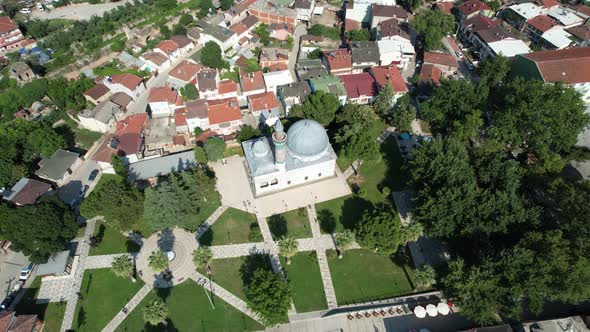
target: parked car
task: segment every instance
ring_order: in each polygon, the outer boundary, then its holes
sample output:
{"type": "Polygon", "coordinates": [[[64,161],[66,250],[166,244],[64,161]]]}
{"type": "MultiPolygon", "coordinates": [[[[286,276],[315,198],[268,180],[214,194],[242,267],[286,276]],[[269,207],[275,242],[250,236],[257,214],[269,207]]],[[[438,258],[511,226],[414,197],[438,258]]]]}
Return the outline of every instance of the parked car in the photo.
{"type": "Polygon", "coordinates": [[[80,197],[84,197],[89,188],[89,186],[88,185],[84,185],[81,190],[80,193],[80,197]]]}
{"type": "Polygon", "coordinates": [[[94,169],[90,174],[88,180],[90,181],[94,181],[96,178],[99,172],[99,170],[98,169],[94,169]]]}
{"type": "Polygon", "coordinates": [[[461,59],[465,56],[461,53],[463,52],[458,51],[455,51],[456,56],[460,59],[461,59]]]}
{"type": "Polygon", "coordinates": [[[7,310],[8,308],[12,303],[14,299],[15,298],[11,295],[8,295],[0,304],[0,312],[7,310]]]}
{"type": "Polygon", "coordinates": [[[40,11],[44,11],[44,9],[43,4],[39,3],[37,3],[37,9],[40,11]]]}
{"type": "Polygon", "coordinates": [[[470,71],[474,70],[474,67],[472,63],[470,62],[466,62],[466,65],[470,71]]]}
{"type": "Polygon", "coordinates": [[[20,280],[26,281],[30,275],[35,264],[31,263],[26,267],[21,269],[21,271],[19,279],[20,280]]]}
{"type": "Polygon", "coordinates": [[[19,10],[20,13],[25,14],[31,14],[32,12],[30,8],[23,8],[19,10]]]}

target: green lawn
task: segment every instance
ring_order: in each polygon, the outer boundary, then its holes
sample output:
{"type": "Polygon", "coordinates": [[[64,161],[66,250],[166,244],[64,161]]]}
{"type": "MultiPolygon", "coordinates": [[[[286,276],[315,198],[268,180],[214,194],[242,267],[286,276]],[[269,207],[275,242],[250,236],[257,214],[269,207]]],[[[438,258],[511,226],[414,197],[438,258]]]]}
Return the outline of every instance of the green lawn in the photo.
{"type": "Polygon", "coordinates": [[[115,275],[110,268],[104,269],[87,270],[84,274],[81,286],[81,299],[78,301],[72,327],[76,332],[89,331],[99,331],[103,329],[125,305],[139,290],[143,286],[143,282],[139,279],[133,284],[129,278],[122,278],[115,275]]]}
{"type": "Polygon", "coordinates": [[[91,131],[87,129],[79,128],[72,128],[74,129],[76,145],[86,150],[90,149],[90,147],[104,134],[97,132],[91,131]]]}
{"type": "Polygon", "coordinates": [[[244,331],[262,330],[263,326],[237,310],[219,298],[214,298],[215,309],[212,309],[204,290],[191,280],[169,289],[152,290],[140,304],[131,312],[127,318],[116,331],[130,331],[134,332],[145,331],[244,331]],[[164,299],[169,310],[169,317],[166,330],[162,326],[152,327],[143,322],[142,309],[147,303],[159,297],[164,299]]]}
{"type": "MultiPolygon", "coordinates": [[[[242,255],[242,257],[221,259],[216,259],[211,262],[210,266],[212,273],[212,280],[233,294],[245,301],[246,299],[243,288],[244,287],[244,283],[240,269],[245,264],[247,257],[242,255]]],[[[199,269],[199,272],[206,276],[207,274],[203,269],[199,269]]]]}
{"type": "Polygon", "coordinates": [[[313,237],[309,223],[307,211],[304,207],[297,210],[292,210],[278,215],[274,215],[268,218],[268,223],[273,239],[277,240],[284,236],[291,236],[296,239],[313,237]]]}
{"type": "Polygon", "coordinates": [[[281,258],[282,267],[283,267],[288,281],[293,293],[293,300],[297,313],[321,310],[326,309],[327,305],[317,258],[315,251],[309,252],[300,252],[291,258],[291,264],[287,265],[284,258],[281,258]]]}
{"type": "Polygon", "coordinates": [[[212,189],[205,194],[207,203],[206,205],[202,206],[198,214],[194,215],[191,221],[193,223],[189,227],[189,231],[196,231],[200,225],[210,217],[213,213],[221,204],[220,195],[216,190],[212,189]]]}
{"type": "Polygon", "coordinates": [[[24,295],[20,302],[16,306],[15,310],[17,315],[36,314],[44,323],[43,331],[48,332],[55,332],[60,331],[61,326],[65,311],[66,303],[62,302],[48,303],[40,304],[34,303],[41,284],[41,278],[37,277],[25,291],[24,295]]]}
{"type": "Polygon", "coordinates": [[[226,158],[234,155],[243,156],[244,156],[243,150],[241,146],[234,146],[230,147],[226,147],[225,151],[224,152],[224,157],[226,157],[226,158]]]}
{"type": "Polygon", "coordinates": [[[357,303],[403,295],[411,292],[413,289],[410,279],[412,275],[411,269],[407,266],[403,267],[396,263],[389,257],[383,256],[364,249],[345,250],[342,260],[338,258],[335,252],[328,252],[328,261],[337,299],[339,305],[357,303]]]}
{"type": "MultiPolygon", "coordinates": [[[[252,224],[257,224],[257,220],[255,215],[233,208],[228,208],[211,227],[203,234],[199,240],[201,244],[210,246],[215,245],[235,244],[253,242],[249,239],[252,224]]],[[[259,232],[258,228],[252,231],[259,232]]]]}
{"type": "Polygon", "coordinates": [[[361,217],[364,211],[371,208],[371,203],[356,196],[346,196],[316,204],[316,209],[322,233],[326,234],[334,232],[339,232],[345,229],[353,229],[358,221],[361,217]]]}
{"type": "Polygon", "coordinates": [[[98,246],[90,248],[89,255],[101,255],[134,252],[139,252],[140,246],[126,237],[120,232],[111,227],[108,226],[101,222],[102,223],[97,223],[94,232],[94,236],[98,238],[98,246]]]}

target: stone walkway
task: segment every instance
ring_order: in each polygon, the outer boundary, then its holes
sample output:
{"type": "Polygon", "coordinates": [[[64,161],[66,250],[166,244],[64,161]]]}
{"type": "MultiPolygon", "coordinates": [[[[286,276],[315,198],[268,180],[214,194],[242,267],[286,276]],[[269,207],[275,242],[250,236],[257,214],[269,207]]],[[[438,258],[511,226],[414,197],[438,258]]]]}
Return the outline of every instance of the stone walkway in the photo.
{"type": "Polygon", "coordinates": [[[222,214],[227,210],[228,206],[222,205],[218,207],[208,219],[200,225],[196,232],[196,237],[197,239],[201,237],[217,220],[221,215],[222,214]]]}
{"type": "Polygon", "coordinates": [[[211,250],[213,255],[213,259],[219,259],[240,257],[245,256],[257,254],[268,254],[270,248],[266,242],[259,242],[255,243],[247,243],[239,244],[225,245],[213,246],[209,247],[211,250]]]}
{"type": "Polygon", "coordinates": [[[267,222],[265,218],[257,214],[257,218],[258,222],[263,238],[268,249],[268,253],[271,263],[274,272],[279,274],[283,280],[285,280],[285,276],[281,266],[279,257],[278,253],[278,249],[273,239],[267,222]]]}
{"type": "Polygon", "coordinates": [[[86,262],[90,248],[89,243],[89,238],[94,234],[94,230],[97,220],[102,220],[102,217],[96,217],[89,220],[88,219],[83,240],[79,241],[77,245],[76,255],[78,256],[78,264],[74,273],[71,286],[65,292],[66,307],[60,331],[64,332],[71,329],[72,324],[78,300],[78,293],[80,290],[82,280],[86,266],[86,262]]]}
{"type": "Polygon", "coordinates": [[[133,259],[133,258],[137,257],[137,253],[124,253],[122,254],[114,254],[106,255],[90,256],[87,258],[86,265],[85,269],[95,269],[108,268],[112,267],[112,264],[115,258],[120,257],[118,256],[126,255],[133,259]]]}
{"type": "Polygon", "coordinates": [[[346,180],[347,179],[352,175],[355,174],[355,169],[357,172],[363,162],[362,160],[354,160],[351,165],[344,171],[343,176],[346,180]]]}
{"type": "Polygon", "coordinates": [[[124,307],[127,309],[127,313],[124,313],[121,309],[117,314],[107,325],[102,331],[105,332],[110,332],[115,331],[118,326],[124,321],[128,314],[132,312],[135,308],[150,292],[154,287],[150,284],[145,284],[124,307]]]}

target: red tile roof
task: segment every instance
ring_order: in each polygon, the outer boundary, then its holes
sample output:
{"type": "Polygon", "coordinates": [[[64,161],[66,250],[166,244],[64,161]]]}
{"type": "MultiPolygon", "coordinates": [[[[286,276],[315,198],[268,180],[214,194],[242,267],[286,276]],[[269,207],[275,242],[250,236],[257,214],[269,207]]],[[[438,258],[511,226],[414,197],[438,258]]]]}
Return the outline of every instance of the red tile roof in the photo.
{"type": "Polygon", "coordinates": [[[440,85],[440,80],[442,76],[442,72],[438,68],[433,65],[429,64],[424,64],[421,69],[420,75],[420,79],[421,83],[432,83],[436,85],[440,85]]]}
{"type": "Polygon", "coordinates": [[[99,99],[101,97],[110,92],[110,90],[103,84],[97,84],[91,88],[87,90],[83,93],[84,96],[88,96],[95,100],[99,99]]]}
{"type": "Polygon", "coordinates": [[[149,120],[146,113],[142,113],[140,114],[132,115],[117,123],[115,134],[108,134],[91,158],[92,160],[110,163],[111,155],[116,154],[124,156],[136,154],[141,147],[143,141],[141,134],[148,124],[149,120]],[[111,143],[114,139],[118,142],[115,149],[111,148],[111,143]]]}
{"type": "Polygon", "coordinates": [[[155,48],[162,50],[165,53],[169,55],[171,54],[179,48],[179,47],[176,43],[171,40],[163,40],[157,44],[155,48]]]}
{"type": "Polygon", "coordinates": [[[262,71],[258,71],[249,73],[246,73],[240,70],[240,81],[242,92],[247,92],[254,91],[266,88],[263,77],[262,71]]]}
{"type": "Polygon", "coordinates": [[[578,4],[575,8],[576,11],[585,15],[590,16],[590,7],[586,5],[578,4]]]}
{"type": "Polygon", "coordinates": [[[371,68],[371,73],[372,73],[380,88],[389,83],[395,93],[404,93],[408,91],[406,84],[403,79],[399,70],[396,66],[380,66],[371,68]]]}
{"type": "Polygon", "coordinates": [[[377,96],[377,83],[375,79],[369,73],[363,72],[365,73],[338,76],[345,87],[347,94],[348,98],[358,98],[361,96],[377,96]]]}
{"type": "Polygon", "coordinates": [[[248,30],[248,27],[242,23],[240,22],[237,23],[229,27],[230,30],[234,32],[239,36],[240,35],[248,30]]]}
{"type": "Polygon", "coordinates": [[[501,24],[502,20],[498,19],[493,19],[486,16],[480,15],[476,15],[466,20],[463,24],[467,27],[472,31],[475,31],[487,29],[497,26],[501,24]]]}
{"type": "Polygon", "coordinates": [[[142,80],[141,78],[135,75],[131,74],[123,73],[125,74],[115,74],[111,75],[111,77],[112,83],[117,84],[121,84],[129,89],[133,91],[135,89],[141,84],[142,80]]]}
{"type": "Polygon", "coordinates": [[[28,332],[33,331],[34,327],[36,326],[37,320],[38,320],[37,315],[20,315],[15,318],[17,319],[12,322],[12,325],[9,331],[12,332],[28,332]]]}
{"type": "Polygon", "coordinates": [[[436,64],[451,67],[458,68],[458,65],[457,61],[453,55],[435,52],[424,52],[424,63],[436,64]]]}
{"type": "Polygon", "coordinates": [[[208,101],[209,121],[210,125],[218,124],[226,122],[233,121],[241,120],[241,114],[239,104],[236,96],[231,98],[224,99],[218,100],[212,100],[208,101]]]}
{"type": "Polygon", "coordinates": [[[176,108],[174,115],[175,121],[175,125],[176,127],[183,126],[187,125],[187,118],[186,116],[187,112],[186,108],[178,108],[177,110],[176,108]]]}
{"type": "Polygon", "coordinates": [[[0,19],[0,34],[7,33],[13,30],[18,29],[18,25],[13,20],[6,16],[1,16],[0,19]]]}
{"type": "Polygon", "coordinates": [[[553,19],[548,16],[544,15],[539,15],[527,21],[528,24],[539,30],[543,33],[547,31],[557,24],[557,22],[553,19]]]}
{"type": "Polygon", "coordinates": [[[583,47],[581,48],[576,48],[560,50],[555,50],[535,52],[523,55],[522,56],[535,62],[545,82],[555,82],[562,81],[569,84],[590,82],[590,47],[583,47]]]}
{"type": "Polygon", "coordinates": [[[453,7],[454,9],[454,3],[452,2],[437,2],[435,5],[439,10],[447,14],[450,14],[452,9],[453,7]]]}
{"type": "Polygon", "coordinates": [[[14,312],[5,311],[1,313],[0,314],[0,331],[7,331],[11,324],[12,319],[15,314],[14,312]]]}
{"type": "Polygon", "coordinates": [[[274,63],[276,64],[272,64],[268,67],[270,72],[279,71],[287,70],[288,69],[288,65],[284,63],[274,63]]]}
{"type": "Polygon", "coordinates": [[[190,45],[190,44],[194,42],[189,38],[185,36],[181,35],[175,35],[170,38],[170,40],[176,44],[179,48],[183,48],[190,45]]]}
{"type": "Polygon", "coordinates": [[[468,16],[474,13],[479,12],[485,10],[493,10],[489,6],[481,1],[477,0],[469,0],[457,6],[457,9],[466,16],[468,16]]]}
{"type": "Polygon", "coordinates": [[[349,19],[345,19],[345,31],[357,30],[361,29],[361,23],[357,21],[349,19]]]}
{"type": "Polygon", "coordinates": [[[375,16],[384,17],[406,18],[411,14],[401,6],[395,6],[383,5],[371,4],[371,12],[374,18],[375,16]]]}
{"type": "Polygon", "coordinates": [[[556,0],[536,0],[534,2],[544,8],[549,9],[553,7],[559,6],[561,4],[556,0]]]}
{"type": "Polygon", "coordinates": [[[405,26],[406,25],[401,25],[397,19],[394,18],[383,21],[378,24],[379,30],[379,34],[381,38],[395,36],[399,36],[408,40],[410,40],[410,37],[405,26]]]}
{"type": "Polygon", "coordinates": [[[191,101],[186,103],[185,106],[187,110],[187,114],[186,115],[188,119],[192,119],[196,118],[203,119],[208,118],[208,107],[207,100],[203,99],[197,99],[199,100],[191,101]]]}
{"type": "Polygon", "coordinates": [[[237,84],[233,81],[229,79],[227,79],[218,82],[218,93],[220,94],[224,94],[233,92],[237,92],[237,84]]]}
{"type": "Polygon", "coordinates": [[[39,197],[51,190],[51,185],[37,180],[31,179],[27,179],[25,184],[11,200],[13,202],[20,205],[34,204],[39,197]]]}
{"type": "Polygon", "coordinates": [[[141,55],[146,60],[150,61],[155,64],[159,66],[168,61],[168,58],[164,55],[158,52],[147,52],[141,55]]]}
{"type": "Polygon", "coordinates": [[[169,72],[169,76],[176,78],[185,82],[189,82],[196,77],[197,73],[204,67],[188,61],[183,61],[180,63],[169,72]]]}
{"type": "Polygon", "coordinates": [[[344,49],[331,50],[323,52],[323,57],[327,59],[328,64],[331,71],[335,70],[352,68],[352,56],[348,49],[342,48],[344,49]]]}
{"type": "Polygon", "coordinates": [[[155,87],[150,89],[149,93],[148,102],[166,102],[169,104],[176,104],[178,97],[178,93],[173,89],[169,87],[163,86],[165,87],[155,87]]]}
{"type": "Polygon", "coordinates": [[[274,93],[275,92],[267,92],[259,94],[253,95],[248,97],[250,105],[251,105],[252,111],[259,111],[271,109],[279,107],[279,103],[274,93]]]}

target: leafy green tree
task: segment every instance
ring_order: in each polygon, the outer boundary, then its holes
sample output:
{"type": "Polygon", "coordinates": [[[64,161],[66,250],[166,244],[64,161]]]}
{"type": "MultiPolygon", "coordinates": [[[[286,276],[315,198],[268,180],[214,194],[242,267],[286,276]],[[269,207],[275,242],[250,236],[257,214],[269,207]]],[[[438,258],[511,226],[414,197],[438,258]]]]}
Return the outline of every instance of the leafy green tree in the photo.
{"type": "Polygon", "coordinates": [[[168,309],[163,301],[159,299],[155,299],[149,303],[142,309],[143,317],[144,321],[153,326],[157,326],[158,324],[165,323],[167,318],[169,314],[168,309]]]}
{"type": "Polygon", "coordinates": [[[323,52],[322,51],[320,48],[317,48],[315,49],[309,53],[308,52],[307,58],[310,59],[320,59],[322,55],[323,52]]]}
{"type": "Polygon", "coordinates": [[[164,11],[174,9],[177,5],[177,1],[175,0],[155,0],[156,7],[159,9],[164,11]]]}
{"type": "Polygon", "coordinates": [[[193,251],[193,262],[196,267],[196,268],[200,268],[205,267],[209,265],[213,257],[213,256],[212,252],[210,248],[205,246],[202,246],[197,249],[193,251]]]}
{"type": "Polygon", "coordinates": [[[172,33],[170,29],[167,25],[163,25],[159,27],[161,28],[159,29],[163,39],[167,39],[171,37],[172,33]]]}
{"type": "Polygon", "coordinates": [[[359,30],[351,30],[346,32],[346,37],[351,41],[369,41],[370,39],[370,31],[365,29],[361,29],[359,30]]]}
{"type": "Polygon", "coordinates": [[[224,141],[220,138],[216,137],[211,137],[207,139],[204,145],[204,149],[209,160],[216,161],[223,158],[226,145],[224,141]]]}
{"type": "Polygon", "coordinates": [[[398,99],[394,108],[394,111],[392,112],[388,122],[393,126],[397,128],[401,131],[410,131],[412,122],[416,117],[416,110],[414,106],[410,103],[410,96],[407,94],[402,97],[398,99]]]}
{"type": "Polygon", "coordinates": [[[374,160],[380,157],[379,150],[379,146],[375,137],[374,137],[367,131],[367,127],[359,123],[352,124],[347,124],[343,126],[336,132],[334,140],[338,147],[339,155],[350,160],[354,160],[358,159],[363,160],[374,160]]]}
{"type": "Polygon", "coordinates": [[[436,273],[434,269],[431,265],[426,264],[418,268],[414,273],[414,279],[417,286],[421,288],[427,288],[436,283],[436,273]]]}
{"type": "Polygon", "coordinates": [[[169,263],[167,255],[163,251],[157,250],[156,249],[148,258],[148,264],[151,269],[155,272],[161,272],[169,268],[169,263]]]}
{"type": "Polygon", "coordinates": [[[205,151],[202,147],[198,146],[195,146],[194,150],[195,156],[195,160],[200,163],[206,165],[208,161],[208,159],[205,151]]]}
{"type": "Polygon", "coordinates": [[[25,256],[30,256],[31,263],[42,263],[46,262],[50,255],[63,251],[65,247],[75,235],[79,227],[76,223],[76,218],[73,212],[66,207],[56,196],[44,196],[36,205],[28,205],[17,208],[9,207],[3,204],[0,205],[0,236],[12,243],[11,250],[22,252],[25,256]]]}
{"type": "Polygon", "coordinates": [[[424,231],[423,225],[418,222],[412,222],[410,223],[402,226],[400,230],[401,232],[401,236],[402,242],[405,246],[408,242],[415,242],[423,235],[424,231]]]}
{"type": "Polygon", "coordinates": [[[220,3],[221,9],[225,11],[226,10],[230,9],[234,4],[234,0],[220,0],[220,3]]]}
{"type": "Polygon", "coordinates": [[[126,183],[125,179],[110,175],[104,175],[96,189],[92,191],[84,201],[80,207],[80,213],[87,218],[92,218],[98,216],[103,216],[107,224],[117,230],[127,231],[132,229],[133,225],[142,219],[143,213],[144,198],[140,191],[126,183]]]}
{"type": "Polygon", "coordinates": [[[184,26],[180,24],[176,24],[175,26],[174,24],[171,34],[174,35],[181,35],[183,36],[187,34],[187,28],[184,26]]]}
{"type": "Polygon", "coordinates": [[[376,115],[370,106],[366,105],[361,105],[348,103],[343,106],[336,119],[337,123],[342,125],[349,124],[359,124],[368,129],[376,120],[378,120],[376,115]]]}
{"type": "Polygon", "coordinates": [[[353,245],[356,240],[355,235],[351,230],[345,229],[344,231],[340,232],[334,233],[334,241],[339,252],[339,258],[342,258],[342,253],[353,245]]]}
{"type": "Polygon", "coordinates": [[[510,71],[511,67],[509,60],[505,56],[499,55],[500,56],[489,57],[479,64],[478,69],[478,73],[480,78],[480,82],[487,85],[491,86],[495,86],[505,81],[510,71]]]}
{"type": "Polygon", "coordinates": [[[128,171],[127,167],[119,155],[113,154],[110,158],[111,164],[116,174],[120,176],[121,178],[126,179],[128,175],[128,171]]]}
{"type": "Polygon", "coordinates": [[[291,306],[291,291],[288,284],[281,280],[280,276],[270,271],[263,269],[259,269],[254,272],[249,283],[244,288],[244,292],[249,302],[251,308],[261,316],[265,325],[272,326],[280,323],[284,321],[291,306]]]}
{"type": "Polygon", "coordinates": [[[366,211],[357,225],[355,229],[356,238],[361,246],[388,255],[395,253],[401,243],[400,221],[396,214],[388,207],[384,207],[371,211],[366,211]]]}
{"type": "Polygon", "coordinates": [[[194,132],[193,132],[196,137],[200,136],[204,131],[199,127],[198,126],[194,128],[194,132]]]}
{"type": "Polygon", "coordinates": [[[199,98],[199,93],[195,85],[191,83],[189,83],[185,85],[183,89],[183,94],[182,94],[185,99],[190,101],[191,100],[195,100],[199,98]]]}
{"type": "Polygon", "coordinates": [[[270,43],[270,32],[269,27],[266,23],[262,23],[254,29],[255,33],[259,36],[260,40],[260,41],[264,46],[268,46],[270,43]]]}
{"type": "Polygon", "coordinates": [[[386,119],[390,116],[393,106],[393,99],[394,95],[393,90],[390,84],[385,84],[378,94],[373,105],[377,113],[381,118],[386,119]]]}
{"type": "Polygon", "coordinates": [[[202,0],[200,1],[199,2],[199,11],[197,14],[198,18],[202,18],[206,17],[209,13],[210,12],[215,9],[214,4],[213,6],[212,0],[202,0]]]}
{"type": "Polygon", "coordinates": [[[254,128],[248,125],[244,125],[242,126],[241,126],[237,134],[236,138],[238,142],[243,142],[251,139],[257,137],[261,136],[261,132],[258,128],[254,128]]]}
{"type": "Polygon", "coordinates": [[[491,7],[493,11],[497,12],[500,8],[501,7],[501,3],[497,0],[493,0],[485,2],[491,7]]]}
{"type": "Polygon", "coordinates": [[[186,26],[190,25],[194,20],[194,17],[189,13],[185,13],[180,17],[179,22],[180,25],[186,26]]]}
{"type": "Polygon", "coordinates": [[[327,126],[334,120],[336,113],[340,107],[340,103],[337,96],[331,93],[326,93],[322,91],[316,91],[310,95],[302,105],[295,105],[290,109],[290,117],[298,117],[316,120],[317,121],[324,126],[327,126]]]}
{"type": "Polygon", "coordinates": [[[407,9],[408,11],[413,12],[417,9],[421,7],[423,2],[422,0],[402,0],[400,3],[400,5],[407,9]]]}
{"type": "Polygon", "coordinates": [[[434,95],[426,102],[422,104],[420,112],[429,123],[440,132],[447,135],[452,134],[464,141],[474,137],[478,134],[478,130],[483,124],[483,117],[481,109],[486,98],[480,91],[476,90],[472,84],[466,80],[442,80],[439,88],[435,90],[434,95]]]}
{"type": "Polygon", "coordinates": [[[327,38],[335,40],[339,40],[341,35],[340,28],[335,27],[331,27],[319,24],[314,24],[309,30],[308,28],[308,33],[312,35],[318,36],[322,36],[327,38]]]}
{"type": "Polygon", "coordinates": [[[133,264],[129,256],[125,255],[120,255],[113,260],[112,267],[114,273],[118,276],[125,278],[131,278],[135,283],[135,279],[133,279],[133,264]]]}
{"type": "Polygon", "coordinates": [[[418,10],[411,24],[416,31],[424,37],[424,46],[426,50],[433,50],[438,49],[442,46],[441,39],[445,36],[453,33],[454,26],[455,22],[454,18],[451,14],[447,14],[439,10],[424,9],[418,10]]]}
{"type": "Polygon", "coordinates": [[[201,50],[200,59],[203,65],[212,68],[222,68],[226,66],[226,62],[223,60],[221,47],[217,43],[212,41],[208,41],[201,50]]]}
{"type": "Polygon", "coordinates": [[[93,80],[82,74],[77,80],[69,80],[62,77],[48,81],[47,94],[55,105],[64,110],[82,111],[86,106],[86,101],[83,95],[85,91],[94,86],[93,80]]]}
{"type": "Polygon", "coordinates": [[[290,235],[279,240],[277,244],[280,255],[284,256],[286,259],[287,265],[290,265],[290,258],[296,254],[298,250],[297,245],[298,247],[297,241],[292,237],[290,235]]]}

